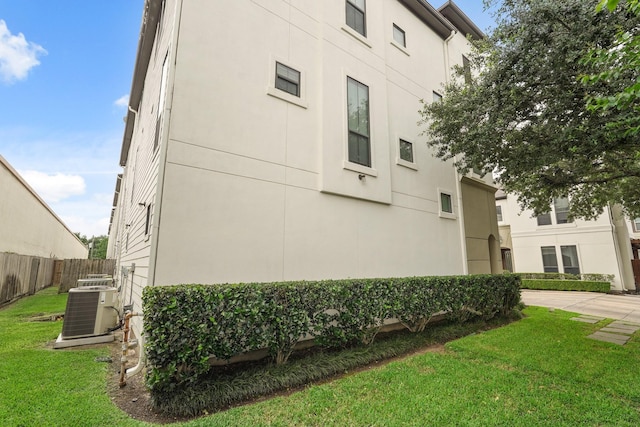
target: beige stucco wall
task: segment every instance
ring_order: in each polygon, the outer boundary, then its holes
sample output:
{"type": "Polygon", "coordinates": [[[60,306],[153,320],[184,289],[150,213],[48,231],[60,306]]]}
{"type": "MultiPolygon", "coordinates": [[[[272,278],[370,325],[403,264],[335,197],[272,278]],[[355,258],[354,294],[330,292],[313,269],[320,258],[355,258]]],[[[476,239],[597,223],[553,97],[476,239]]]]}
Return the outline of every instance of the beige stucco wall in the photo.
{"type": "Polygon", "coordinates": [[[88,250],[76,236],[66,226],[61,220],[20,176],[4,158],[0,155],[0,197],[2,201],[0,205],[0,252],[11,252],[22,255],[27,255],[48,258],[87,258],[88,250]]]}

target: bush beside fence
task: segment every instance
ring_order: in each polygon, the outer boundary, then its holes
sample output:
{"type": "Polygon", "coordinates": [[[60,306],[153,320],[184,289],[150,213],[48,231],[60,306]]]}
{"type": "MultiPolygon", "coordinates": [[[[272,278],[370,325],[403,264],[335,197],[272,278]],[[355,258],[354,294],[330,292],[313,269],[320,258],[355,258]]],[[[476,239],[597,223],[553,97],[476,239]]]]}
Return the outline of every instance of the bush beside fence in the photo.
{"type": "Polygon", "coordinates": [[[186,285],[145,287],[143,295],[147,360],[148,364],[147,383],[153,393],[165,393],[194,382],[211,370],[210,357],[226,360],[247,352],[264,349],[279,363],[284,363],[301,337],[310,335],[319,346],[337,348],[358,344],[366,345],[372,342],[386,319],[396,318],[412,331],[422,331],[433,314],[445,312],[449,318],[460,322],[478,316],[487,319],[510,311],[520,302],[520,277],[516,275],[477,275],[473,276],[427,277],[299,282],[209,285],[186,285]]]}
{"type": "Polygon", "coordinates": [[[611,274],[605,274],[585,273],[581,274],[559,273],[514,273],[519,275],[524,280],[568,280],[583,281],[606,282],[613,282],[615,276],[611,274]]]}

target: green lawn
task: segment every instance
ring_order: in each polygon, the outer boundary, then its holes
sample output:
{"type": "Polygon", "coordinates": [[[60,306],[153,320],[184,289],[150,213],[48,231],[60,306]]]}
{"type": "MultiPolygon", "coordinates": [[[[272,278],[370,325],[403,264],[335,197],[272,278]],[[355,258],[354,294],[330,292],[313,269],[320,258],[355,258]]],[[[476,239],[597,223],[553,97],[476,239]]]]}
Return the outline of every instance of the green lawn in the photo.
{"type": "MultiPolygon", "coordinates": [[[[187,426],[314,426],[497,425],[514,426],[559,425],[612,426],[640,426],[640,335],[636,334],[626,346],[619,346],[586,339],[592,331],[601,328],[607,321],[594,325],[570,321],[571,313],[529,307],[524,313],[529,317],[505,327],[450,342],[445,353],[426,353],[322,385],[310,387],[304,391],[219,413],[183,424],[187,426]]],[[[105,353],[98,350],[53,351],[44,347],[44,343],[54,339],[61,330],[61,323],[23,322],[27,317],[35,313],[60,311],[64,309],[65,297],[48,290],[0,311],[0,426],[73,425],[142,425],[129,419],[111,403],[105,392],[106,366],[93,360],[105,353]]]]}

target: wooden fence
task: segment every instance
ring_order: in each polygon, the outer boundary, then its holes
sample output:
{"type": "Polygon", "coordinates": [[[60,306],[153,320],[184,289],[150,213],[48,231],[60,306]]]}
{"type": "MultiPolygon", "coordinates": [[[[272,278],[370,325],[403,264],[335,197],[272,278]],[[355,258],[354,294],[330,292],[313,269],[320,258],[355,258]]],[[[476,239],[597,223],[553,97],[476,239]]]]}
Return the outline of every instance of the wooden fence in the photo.
{"type": "Polygon", "coordinates": [[[52,285],[53,279],[53,274],[54,260],[49,258],[44,258],[7,253],[0,253],[0,306],[26,295],[32,295],[37,291],[52,285]]]}
{"type": "Polygon", "coordinates": [[[62,272],[60,276],[60,284],[56,283],[59,288],[59,293],[68,292],[68,290],[76,286],[77,279],[85,279],[90,274],[107,274],[111,276],[115,276],[115,260],[111,259],[65,259],[62,265],[62,272]]]}

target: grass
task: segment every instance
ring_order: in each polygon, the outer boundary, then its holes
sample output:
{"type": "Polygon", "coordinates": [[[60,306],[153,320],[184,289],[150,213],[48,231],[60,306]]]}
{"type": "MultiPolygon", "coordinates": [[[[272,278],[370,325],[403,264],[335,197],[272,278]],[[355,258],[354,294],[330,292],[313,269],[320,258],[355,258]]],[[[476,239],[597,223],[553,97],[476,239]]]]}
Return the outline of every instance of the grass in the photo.
{"type": "MultiPolygon", "coordinates": [[[[328,383],[309,387],[300,392],[236,408],[181,424],[185,426],[417,426],[425,425],[506,426],[640,426],[640,335],[636,334],[625,347],[587,339],[587,335],[609,323],[605,320],[595,325],[570,321],[573,314],[557,310],[530,307],[525,310],[527,318],[504,327],[473,335],[447,343],[445,353],[427,353],[414,356],[328,383]]],[[[78,425],[144,425],[130,419],[112,404],[106,394],[106,366],[93,360],[105,354],[100,350],[50,350],[43,344],[54,339],[61,329],[61,322],[25,322],[33,314],[63,311],[65,295],[54,295],[55,290],[49,290],[22,300],[0,312],[0,426],[78,425]]]]}

